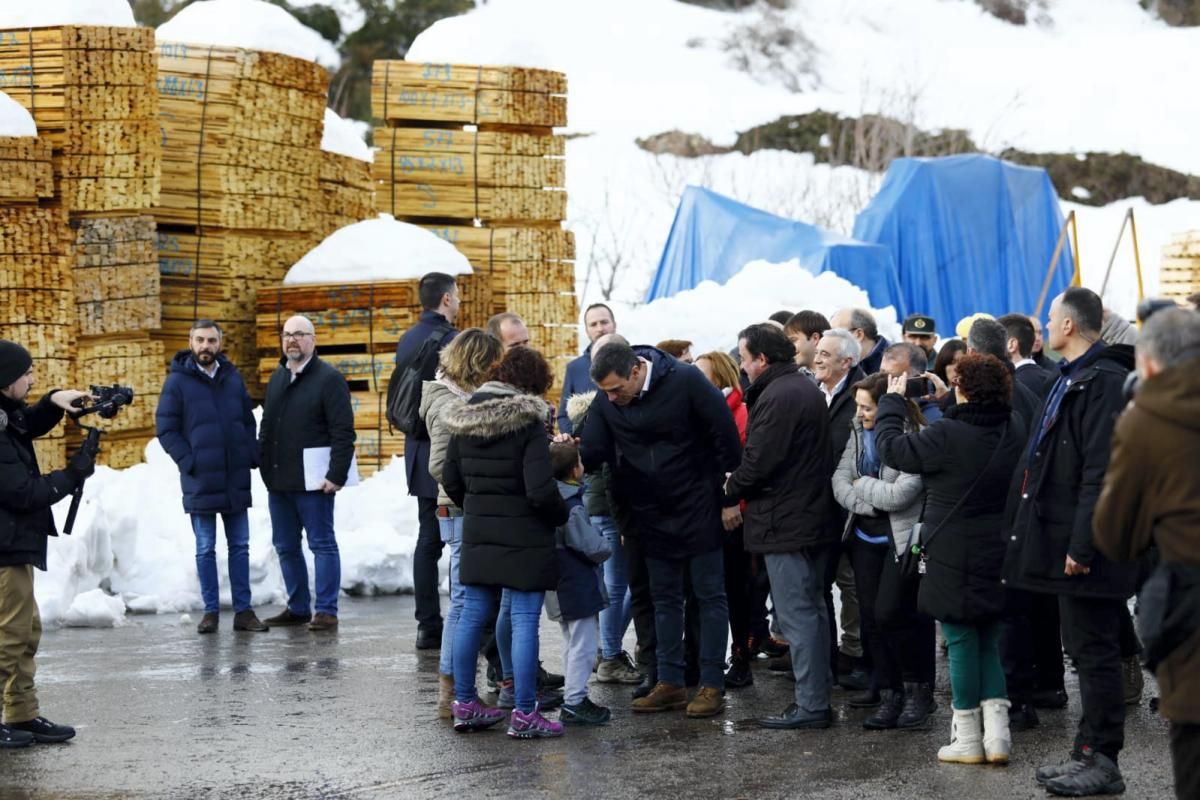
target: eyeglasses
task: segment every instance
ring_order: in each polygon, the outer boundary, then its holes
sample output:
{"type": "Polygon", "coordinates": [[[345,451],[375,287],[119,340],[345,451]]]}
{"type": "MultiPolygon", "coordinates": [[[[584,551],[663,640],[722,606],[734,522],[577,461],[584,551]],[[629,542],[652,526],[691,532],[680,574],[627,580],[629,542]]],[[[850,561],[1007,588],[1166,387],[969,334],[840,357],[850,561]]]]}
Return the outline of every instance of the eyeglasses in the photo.
{"type": "Polygon", "coordinates": [[[282,338],[285,340],[300,340],[314,335],[314,333],[302,331],[291,332],[287,331],[282,331],[282,338]]]}

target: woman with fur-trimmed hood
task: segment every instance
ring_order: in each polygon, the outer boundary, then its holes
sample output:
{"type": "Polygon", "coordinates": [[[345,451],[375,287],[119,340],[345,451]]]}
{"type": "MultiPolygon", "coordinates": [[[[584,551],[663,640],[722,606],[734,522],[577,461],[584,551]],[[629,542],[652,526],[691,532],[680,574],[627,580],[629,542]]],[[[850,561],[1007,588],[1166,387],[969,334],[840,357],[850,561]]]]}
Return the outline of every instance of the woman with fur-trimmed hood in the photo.
{"type": "Polygon", "coordinates": [[[553,378],[542,354],[523,346],[509,350],[488,381],[473,394],[468,403],[447,414],[444,422],[451,435],[442,472],[443,486],[453,502],[464,510],[463,537],[459,573],[466,594],[454,641],[455,700],[451,709],[456,731],[486,728],[503,720],[505,713],[481,704],[475,688],[475,661],[482,629],[495,607],[497,587],[503,590],[497,632],[511,626],[511,642],[497,637],[503,660],[513,665],[515,704],[508,735],[523,739],[561,735],[561,724],[545,720],[537,711],[538,625],[546,591],[557,587],[556,527],[567,522],[568,511],[553,477],[546,426],[547,404],[542,398],[553,378]]]}

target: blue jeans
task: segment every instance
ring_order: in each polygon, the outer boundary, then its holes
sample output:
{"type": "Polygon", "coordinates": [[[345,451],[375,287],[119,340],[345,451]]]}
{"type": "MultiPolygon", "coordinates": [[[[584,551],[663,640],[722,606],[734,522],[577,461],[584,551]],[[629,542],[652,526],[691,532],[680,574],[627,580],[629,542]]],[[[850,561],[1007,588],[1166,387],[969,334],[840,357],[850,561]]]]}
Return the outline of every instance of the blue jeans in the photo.
{"type": "Polygon", "coordinates": [[[604,578],[609,599],[609,605],[599,612],[602,657],[606,659],[614,658],[621,653],[623,638],[631,622],[631,596],[629,590],[629,571],[626,553],[615,520],[609,516],[591,516],[590,520],[595,529],[603,535],[609,543],[612,554],[603,564],[604,578]]]}
{"type": "Polygon", "coordinates": [[[441,541],[450,547],[449,570],[450,602],[443,624],[439,665],[439,671],[444,675],[452,675],[454,671],[453,653],[454,649],[455,629],[461,615],[465,594],[464,589],[459,580],[459,566],[462,544],[463,516],[438,518],[441,541]]]}
{"type": "MultiPolygon", "coordinates": [[[[501,618],[509,617],[511,624],[511,646],[500,633],[501,622],[497,621],[497,642],[504,662],[512,665],[516,708],[524,713],[531,713],[536,707],[536,692],[539,644],[539,624],[544,597],[544,592],[526,592],[504,589],[510,610],[509,614],[501,613],[501,618]]],[[[456,629],[453,649],[455,693],[456,700],[465,703],[476,699],[476,660],[482,629],[493,612],[496,601],[495,590],[488,586],[465,585],[464,605],[456,629]]]]}
{"type": "MultiPolygon", "coordinates": [[[[248,551],[249,543],[248,513],[243,511],[221,514],[228,548],[228,568],[232,601],[235,612],[247,611],[251,606],[248,551]]],[[[215,554],[216,536],[216,514],[193,513],[190,517],[196,541],[196,563],[205,613],[219,613],[219,584],[215,554]]]]}
{"type": "Polygon", "coordinates": [[[278,555],[288,597],[287,608],[295,614],[308,615],[312,608],[307,567],[301,545],[301,532],[307,533],[309,548],[313,552],[315,564],[316,594],[315,612],[337,616],[340,581],[340,557],[334,530],[334,495],[318,491],[304,492],[280,492],[270,491],[269,496],[269,510],[271,518],[273,544],[278,555]]]}
{"type": "Polygon", "coordinates": [[[724,690],[724,671],[728,632],[728,610],[724,587],[723,550],[717,549],[710,552],[679,560],[670,560],[646,557],[654,608],[659,680],[670,685],[682,687],[684,683],[685,662],[683,636],[685,620],[684,593],[685,570],[690,573],[692,587],[698,602],[701,631],[700,638],[700,656],[701,686],[724,690]]]}

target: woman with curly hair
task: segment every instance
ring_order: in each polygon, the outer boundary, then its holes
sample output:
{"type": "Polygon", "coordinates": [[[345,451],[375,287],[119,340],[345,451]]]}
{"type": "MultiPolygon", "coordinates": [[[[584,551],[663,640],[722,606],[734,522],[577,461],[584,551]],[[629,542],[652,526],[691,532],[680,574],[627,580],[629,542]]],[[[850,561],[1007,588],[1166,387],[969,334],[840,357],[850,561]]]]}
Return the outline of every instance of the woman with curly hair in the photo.
{"type": "Polygon", "coordinates": [[[476,660],[482,628],[495,609],[497,588],[502,590],[501,609],[496,625],[502,663],[513,671],[514,706],[507,734],[515,738],[536,738],[562,735],[562,725],[542,718],[537,705],[538,627],[546,590],[556,589],[558,575],[555,528],[567,522],[568,512],[553,475],[546,427],[547,403],[542,397],[553,382],[549,367],[541,353],[523,346],[512,347],[466,404],[445,416],[450,437],[442,473],[443,485],[451,500],[465,511],[459,575],[466,593],[453,644],[455,699],[451,707],[455,730],[462,732],[489,727],[505,719],[505,711],[482,705],[475,688],[476,660]]]}
{"type": "Polygon", "coordinates": [[[993,356],[971,353],[957,363],[956,403],[939,422],[917,433],[904,432],[908,420],[904,377],[889,379],[888,392],[879,400],[875,432],[882,464],[906,472],[920,474],[927,493],[918,541],[924,574],[920,581],[918,608],[941,622],[949,648],[953,717],[950,744],[938,751],[940,761],[974,764],[1008,762],[1011,746],[1005,678],[999,652],[1000,624],[1005,595],[1000,579],[1006,549],[1004,515],[1009,485],[1027,438],[1024,424],[1012,408],[1012,379],[1009,369],[993,356]]]}

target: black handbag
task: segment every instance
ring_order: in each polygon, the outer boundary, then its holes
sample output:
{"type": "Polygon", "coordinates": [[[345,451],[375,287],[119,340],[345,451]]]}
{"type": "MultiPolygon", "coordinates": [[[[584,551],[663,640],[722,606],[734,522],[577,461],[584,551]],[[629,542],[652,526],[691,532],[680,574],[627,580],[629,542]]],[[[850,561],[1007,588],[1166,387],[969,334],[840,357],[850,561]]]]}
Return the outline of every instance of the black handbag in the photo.
{"type": "Polygon", "coordinates": [[[926,549],[943,527],[961,507],[978,486],[983,477],[991,467],[1003,446],[1008,426],[1006,421],[1001,431],[997,447],[973,483],[943,518],[926,539],[923,534],[923,523],[925,512],[924,506],[920,518],[914,525],[910,539],[911,545],[897,557],[896,561],[902,578],[906,580],[914,579],[926,573],[926,549]]]}

